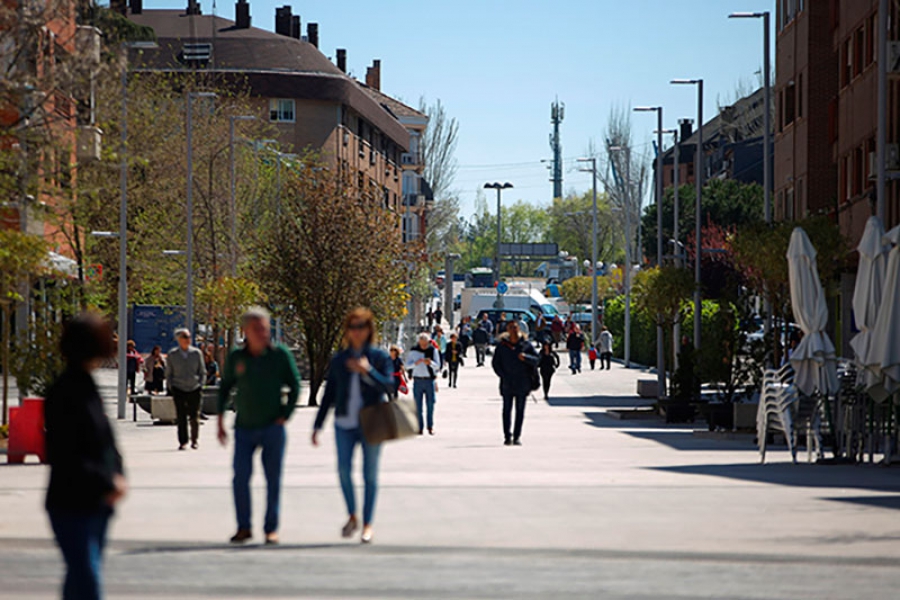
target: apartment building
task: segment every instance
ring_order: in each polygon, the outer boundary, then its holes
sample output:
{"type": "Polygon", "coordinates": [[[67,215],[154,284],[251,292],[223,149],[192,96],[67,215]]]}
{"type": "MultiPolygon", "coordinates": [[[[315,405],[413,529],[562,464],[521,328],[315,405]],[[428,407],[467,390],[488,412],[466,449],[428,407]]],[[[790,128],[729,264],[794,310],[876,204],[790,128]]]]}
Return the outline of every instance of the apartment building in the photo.
{"type": "Polygon", "coordinates": [[[135,68],[164,72],[193,72],[217,75],[220,81],[229,81],[248,88],[258,117],[270,121],[277,130],[277,139],[285,151],[300,152],[308,149],[317,151],[336,168],[348,170],[364,183],[376,186],[383,194],[385,206],[401,213],[403,198],[402,158],[410,149],[410,133],[403,123],[372,96],[368,89],[350,77],[319,50],[319,29],[317,23],[307,23],[306,36],[301,35],[301,18],[288,5],[276,9],[276,32],[251,27],[250,6],[245,0],[235,3],[235,20],[204,14],[197,0],[189,0],[183,9],[143,9],[141,0],[132,0],[126,15],[135,23],[153,28],[159,47],[130,57],[135,68]]]}

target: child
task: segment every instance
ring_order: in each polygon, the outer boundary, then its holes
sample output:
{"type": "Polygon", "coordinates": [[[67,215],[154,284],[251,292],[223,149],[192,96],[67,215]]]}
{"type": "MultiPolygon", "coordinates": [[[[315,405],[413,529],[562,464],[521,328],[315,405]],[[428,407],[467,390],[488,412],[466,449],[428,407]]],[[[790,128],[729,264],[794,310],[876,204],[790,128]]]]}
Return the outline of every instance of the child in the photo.
{"type": "Polygon", "coordinates": [[[127,385],[130,390],[131,395],[136,395],[136,375],[144,361],[142,355],[136,351],[136,343],[132,340],[127,341],[126,363],[127,385]]]}
{"type": "Polygon", "coordinates": [[[393,377],[395,388],[392,396],[395,400],[401,393],[407,393],[403,361],[401,358],[401,351],[399,347],[395,345],[391,345],[389,351],[391,360],[393,377]]]}
{"type": "Polygon", "coordinates": [[[591,370],[595,370],[595,364],[597,357],[597,353],[596,348],[592,345],[589,350],[589,361],[591,370]]]}

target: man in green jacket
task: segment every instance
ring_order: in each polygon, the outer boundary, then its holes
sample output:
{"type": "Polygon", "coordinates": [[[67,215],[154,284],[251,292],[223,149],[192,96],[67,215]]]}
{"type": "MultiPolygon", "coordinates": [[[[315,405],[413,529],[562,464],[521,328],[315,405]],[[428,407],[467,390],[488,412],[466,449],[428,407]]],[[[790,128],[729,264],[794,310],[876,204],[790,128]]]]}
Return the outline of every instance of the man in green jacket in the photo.
{"type": "Polygon", "coordinates": [[[253,466],[253,456],[257,448],[262,448],[261,459],[267,482],[267,508],[264,525],[266,544],[277,544],[282,467],[286,441],[285,424],[296,406],[300,389],[300,378],[293,356],[285,347],[271,344],[270,314],[264,309],[254,306],[242,316],[242,325],[245,335],[245,345],[231,351],[225,362],[218,398],[218,438],[224,446],[228,438],[224,423],[224,414],[232,400],[236,411],[233,491],[238,525],[237,533],[231,538],[231,543],[242,543],[252,538],[250,482],[253,466]],[[282,402],[282,391],[285,386],[289,389],[286,403],[282,402]]]}

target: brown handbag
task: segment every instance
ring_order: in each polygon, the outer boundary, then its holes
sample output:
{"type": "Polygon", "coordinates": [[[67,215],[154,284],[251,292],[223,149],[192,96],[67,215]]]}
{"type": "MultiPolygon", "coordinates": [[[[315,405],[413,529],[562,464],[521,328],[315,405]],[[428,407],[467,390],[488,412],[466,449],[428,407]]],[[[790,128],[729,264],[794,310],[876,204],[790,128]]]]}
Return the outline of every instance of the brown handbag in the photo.
{"type": "Polygon", "coordinates": [[[386,441],[397,440],[416,435],[418,431],[418,420],[415,407],[411,401],[403,399],[399,399],[363,408],[360,412],[360,424],[364,438],[368,444],[375,445],[386,441]]]}

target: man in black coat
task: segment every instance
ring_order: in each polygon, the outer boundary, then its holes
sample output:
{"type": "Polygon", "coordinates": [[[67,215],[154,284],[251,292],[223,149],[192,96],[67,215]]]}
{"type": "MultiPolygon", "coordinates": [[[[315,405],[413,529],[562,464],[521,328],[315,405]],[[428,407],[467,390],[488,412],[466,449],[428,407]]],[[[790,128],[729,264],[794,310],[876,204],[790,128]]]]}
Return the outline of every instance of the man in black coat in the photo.
{"type": "Polygon", "coordinates": [[[532,390],[533,377],[539,358],[534,348],[520,332],[518,324],[514,320],[507,324],[506,332],[500,335],[491,366],[500,379],[500,390],[503,400],[503,424],[505,445],[521,445],[521,435],[527,398],[532,390]],[[516,413],[515,427],[511,434],[511,421],[513,405],[515,405],[516,413]]]}

